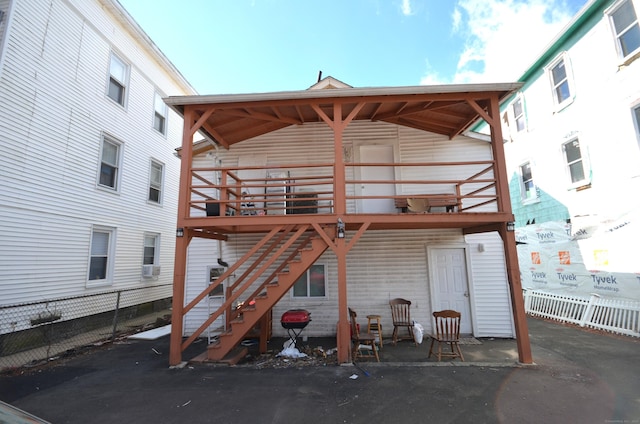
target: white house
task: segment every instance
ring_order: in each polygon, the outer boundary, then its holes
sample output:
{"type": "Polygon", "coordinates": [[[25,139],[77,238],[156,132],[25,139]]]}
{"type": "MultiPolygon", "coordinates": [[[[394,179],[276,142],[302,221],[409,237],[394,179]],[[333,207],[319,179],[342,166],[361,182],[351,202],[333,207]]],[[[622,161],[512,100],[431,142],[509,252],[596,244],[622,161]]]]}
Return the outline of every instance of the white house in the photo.
{"type": "MultiPolygon", "coordinates": [[[[60,301],[54,306],[62,321],[115,308],[113,303],[89,302],[78,297],[128,289],[119,305],[123,307],[170,298],[173,275],[176,216],[180,160],[173,154],[182,137],[182,118],[167,107],[162,98],[167,96],[195,94],[191,86],[116,0],[0,0],[0,206],[0,305],[29,304],[33,314],[50,299],[76,299],[73,303],[60,301]]],[[[0,334],[30,328],[28,315],[16,319],[0,316],[0,334]]]]}
{"type": "Polygon", "coordinates": [[[355,309],[365,324],[367,314],[381,315],[384,337],[393,331],[388,300],[399,297],[411,300],[411,318],[430,330],[433,310],[454,309],[462,312],[462,332],[476,336],[517,337],[521,362],[531,362],[520,286],[500,128],[499,102],[521,86],[514,84],[414,87],[352,88],[329,76],[307,91],[206,96],[175,96],[165,101],[185,118],[185,135],[180,152],[182,162],[173,304],[171,363],[180,362],[183,350],[198,337],[219,335],[206,352],[208,360],[219,360],[259,324],[262,333],[287,334],[279,321],[283,313],[294,308],[310,311],[312,320],[304,330],[307,336],[337,336],[339,362],[348,359],[349,330],[347,307],[355,309]],[[491,122],[491,137],[473,136],[465,131],[481,116],[491,122]],[[199,128],[208,139],[193,144],[189,132],[199,128]],[[416,202],[424,206],[420,211],[414,209],[416,202]]]}
{"type": "Polygon", "coordinates": [[[633,244],[640,236],[640,124],[640,5],[637,0],[591,0],[536,59],[519,80],[525,85],[504,105],[503,129],[513,211],[519,236],[523,285],[527,287],[559,290],[587,295],[595,292],[602,296],[640,299],[638,280],[640,269],[633,244]]]}

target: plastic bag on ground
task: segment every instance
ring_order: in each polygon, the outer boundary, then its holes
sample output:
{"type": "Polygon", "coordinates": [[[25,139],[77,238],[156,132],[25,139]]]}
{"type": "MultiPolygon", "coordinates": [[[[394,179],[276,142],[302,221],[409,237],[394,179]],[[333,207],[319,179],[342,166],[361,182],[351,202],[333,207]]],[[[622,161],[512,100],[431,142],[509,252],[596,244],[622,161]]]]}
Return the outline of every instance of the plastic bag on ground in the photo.
{"type": "Polygon", "coordinates": [[[418,323],[414,322],[413,330],[414,338],[416,342],[416,343],[421,344],[423,340],[424,333],[424,329],[422,325],[418,323]]]}

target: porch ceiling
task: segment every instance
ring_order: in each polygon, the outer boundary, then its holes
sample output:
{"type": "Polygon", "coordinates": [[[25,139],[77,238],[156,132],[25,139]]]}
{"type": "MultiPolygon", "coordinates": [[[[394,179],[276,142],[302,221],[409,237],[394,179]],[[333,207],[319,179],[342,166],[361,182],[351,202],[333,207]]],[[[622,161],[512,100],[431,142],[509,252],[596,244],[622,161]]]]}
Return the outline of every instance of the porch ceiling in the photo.
{"type": "Polygon", "coordinates": [[[207,136],[220,145],[227,148],[236,143],[292,125],[323,121],[319,108],[330,120],[345,119],[361,104],[353,120],[380,121],[401,125],[448,136],[452,138],[468,129],[480,116],[478,108],[487,111],[490,99],[496,97],[500,101],[521,87],[522,83],[501,83],[495,84],[453,85],[382,88],[355,88],[311,90],[252,94],[189,96],[168,97],[163,100],[182,117],[187,107],[193,107],[196,120],[206,116],[200,129],[207,136]],[[334,107],[337,103],[341,105],[341,116],[334,116],[334,107]]]}

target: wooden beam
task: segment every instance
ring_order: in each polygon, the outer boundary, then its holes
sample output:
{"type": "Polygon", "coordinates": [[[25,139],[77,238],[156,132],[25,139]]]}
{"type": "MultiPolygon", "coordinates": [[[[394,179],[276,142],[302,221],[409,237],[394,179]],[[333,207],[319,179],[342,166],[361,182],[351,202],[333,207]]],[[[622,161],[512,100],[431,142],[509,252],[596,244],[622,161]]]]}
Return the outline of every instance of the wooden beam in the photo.
{"type": "Polygon", "coordinates": [[[183,313],[187,259],[187,251],[191,238],[191,230],[186,228],[184,224],[189,215],[189,202],[193,155],[192,150],[193,144],[192,140],[193,136],[192,125],[195,115],[191,107],[185,107],[182,141],[182,158],[180,162],[180,177],[178,199],[177,228],[182,228],[183,236],[178,237],[176,231],[176,242],[175,247],[172,307],[172,320],[169,361],[171,365],[178,365],[182,359],[182,353],[181,344],[184,314],[183,313]]]}
{"type": "Polygon", "coordinates": [[[190,131],[192,135],[202,127],[203,125],[213,113],[215,111],[215,107],[208,107],[195,123],[189,130],[190,131]]]}
{"type": "Polygon", "coordinates": [[[283,122],[295,125],[303,124],[303,120],[298,120],[279,114],[275,116],[263,112],[259,112],[249,109],[233,109],[225,110],[224,114],[235,116],[247,118],[253,118],[261,120],[276,122],[283,122]]]}
{"type": "Polygon", "coordinates": [[[531,350],[528,327],[524,305],[524,300],[520,275],[515,237],[515,232],[506,230],[506,224],[503,224],[499,232],[503,241],[507,271],[508,280],[510,287],[510,292],[513,314],[519,360],[522,364],[532,364],[533,360],[531,350]]]}
{"type": "Polygon", "coordinates": [[[467,102],[480,116],[483,119],[491,126],[495,126],[495,122],[493,118],[481,107],[479,105],[474,99],[467,99],[467,102]]]}

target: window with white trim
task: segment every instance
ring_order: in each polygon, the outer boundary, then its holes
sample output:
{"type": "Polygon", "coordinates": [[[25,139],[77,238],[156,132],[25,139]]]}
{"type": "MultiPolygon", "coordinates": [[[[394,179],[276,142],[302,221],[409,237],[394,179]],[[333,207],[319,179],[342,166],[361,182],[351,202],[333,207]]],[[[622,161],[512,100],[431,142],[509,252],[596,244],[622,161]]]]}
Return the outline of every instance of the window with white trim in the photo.
{"type": "Polygon", "coordinates": [[[119,190],[119,180],[120,176],[122,143],[112,137],[103,134],[101,145],[101,158],[99,171],[98,184],[101,187],[111,189],[115,191],[119,190]]]}
{"type": "Polygon", "coordinates": [[[293,287],[292,294],[293,298],[322,298],[326,297],[326,280],[327,282],[326,267],[324,264],[314,264],[297,280],[293,287]]]}
{"type": "Polygon", "coordinates": [[[166,134],[167,116],[168,109],[160,94],[156,92],[154,98],[154,107],[153,128],[159,132],[164,135],[166,134]]]}
{"type": "Polygon", "coordinates": [[[638,19],[638,4],[633,0],[624,0],[619,2],[607,11],[616,42],[618,53],[621,59],[625,59],[640,51],[640,25],[638,19]]]}
{"type": "Polygon", "coordinates": [[[640,104],[639,104],[632,108],[632,113],[633,115],[636,132],[639,142],[640,140],[640,104]]]}
{"type": "Polygon", "coordinates": [[[565,143],[562,146],[565,158],[569,178],[572,186],[577,186],[587,184],[586,178],[585,165],[582,151],[579,140],[577,138],[565,143]]]}
{"type": "Polygon", "coordinates": [[[115,228],[96,226],[92,230],[88,276],[89,283],[107,283],[111,281],[112,275],[113,263],[115,240],[115,228]]]}
{"type": "Polygon", "coordinates": [[[125,102],[127,90],[129,67],[123,60],[113,53],[111,53],[110,59],[109,76],[107,96],[122,106],[125,106],[125,102]]]}
{"type": "Polygon", "coordinates": [[[148,233],[144,235],[143,261],[143,265],[155,265],[159,263],[158,257],[160,238],[160,234],[154,234],[148,233]]]}
{"type": "MultiPolygon", "coordinates": [[[[0,65],[2,62],[2,60],[4,48],[4,39],[7,26],[8,15],[6,10],[0,10],[0,65]]],[[[2,7],[2,1],[0,1],[0,7],[2,7]]]]}
{"type": "Polygon", "coordinates": [[[570,67],[567,55],[563,54],[547,67],[551,84],[554,103],[558,109],[562,108],[573,101],[572,73],[570,67]]]}
{"type": "Polygon", "coordinates": [[[521,187],[521,197],[524,202],[534,200],[538,198],[537,189],[534,182],[532,170],[530,161],[520,165],[521,187]]]}
{"type": "Polygon", "coordinates": [[[162,202],[163,186],[164,165],[154,160],[151,160],[150,168],[148,201],[159,204],[162,202]]]}
{"type": "Polygon", "coordinates": [[[513,115],[517,132],[523,131],[525,128],[525,118],[522,97],[518,97],[512,104],[513,115]]]}

